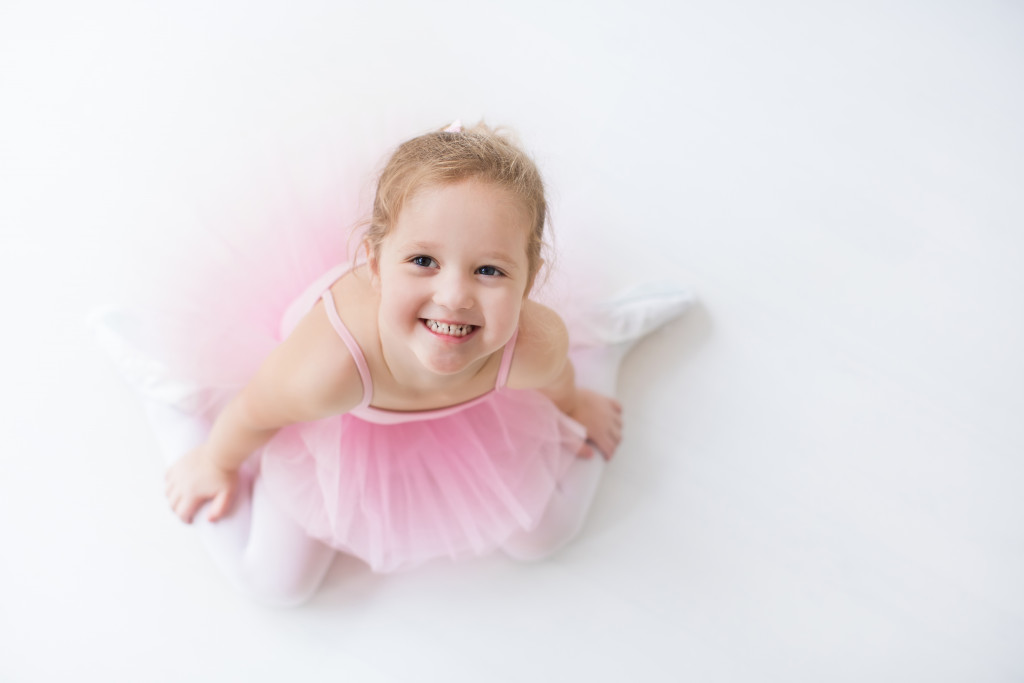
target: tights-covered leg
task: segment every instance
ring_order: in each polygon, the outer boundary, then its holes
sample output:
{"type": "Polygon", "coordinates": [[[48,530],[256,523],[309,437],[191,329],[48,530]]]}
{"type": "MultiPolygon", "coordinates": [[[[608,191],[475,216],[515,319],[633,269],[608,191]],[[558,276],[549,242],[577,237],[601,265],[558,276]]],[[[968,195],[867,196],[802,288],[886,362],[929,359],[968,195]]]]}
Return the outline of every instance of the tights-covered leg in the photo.
{"type": "Polygon", "coordinates": [[[502,545],[502,549],[508,556],[520,561],[534,561],[543,559],[559,550],[576,536],[582,528],[605,467],[604,458],[596,452],[590,459],[577,458],[559,484],[544,515],[535,529],[516,533],[502,545]]]}
{"type": "MultiPolygon", "coordinates": [[[[578,343],[569,353],[575,369],[577,384],[608,396],[614,396],[620,365],[628,353],[640,339],[686,310],[692,302],[692,294],[672,285],[643,285],[582,313],[578,319],[569,321],[571,331],[578,343]]],[[[575,537],[581,530],[605,468],[604,458],[597,452],[591,459],[577,459],[560,482],[544,515],[535,529],[517,533],[502,546],[504,552],[515,559],[524,561],[541,559],[557,551],[575,537]]]]}
{"type": "MultiPolygon", "coordinates": [[[[501,548],[508,556],[521,561],[540,560],[556,552],[574,538],[581,530],[605,469],[605,458],[596,451],[590,459],[577,458],[559,484],[544,515],[535,529],[516,533],[501,548]]],[[[619,366],[636,339],[612,345],[575,349],[569,354],[576,371],[577,384],[610,396],[614,395],[619,366]]]]}
{"type": "Polygon", "coordinates": [[[637,342],[669,321],[678,317],[693,304],[693,294],[675,285],[667,284],[644,284],[624,291],[616,297],[579,311],[566,320],[572,341],[571,359],[575,368],[577,381],[579,385],[610,396],[614,395],[620,365],[628,353],[637,342]]]}
{"type": "MultiPolygon", "coordinates": [[[[334,550],[308,535],[269,500],[264,485],[250,460],[241,470],[238,494],[229,514],[216,523],[207,521],[205,507],[198,512],[193,523],[204,545],[219,568],[234,585],[263,603],[283,606],[300,604],[311,597],[327,572],[334,554],[334,550]]],[[[204,440],[209,430],[207,422],[151,400],[147,405],[147,413],[160,444],[165,463],[169,465],[204,440]]]]}

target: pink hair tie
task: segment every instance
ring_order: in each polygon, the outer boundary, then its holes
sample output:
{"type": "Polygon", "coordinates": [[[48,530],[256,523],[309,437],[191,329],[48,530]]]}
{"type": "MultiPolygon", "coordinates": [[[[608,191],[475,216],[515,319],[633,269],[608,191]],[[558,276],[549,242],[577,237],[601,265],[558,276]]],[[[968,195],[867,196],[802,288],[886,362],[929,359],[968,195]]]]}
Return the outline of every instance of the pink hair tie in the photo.
{"type": "Polygon", "coordinates": [[[443,132],[456,133],[462,133],[462,126],[461,119],[456,119],[452,124],[445,128],[443,132]]]}

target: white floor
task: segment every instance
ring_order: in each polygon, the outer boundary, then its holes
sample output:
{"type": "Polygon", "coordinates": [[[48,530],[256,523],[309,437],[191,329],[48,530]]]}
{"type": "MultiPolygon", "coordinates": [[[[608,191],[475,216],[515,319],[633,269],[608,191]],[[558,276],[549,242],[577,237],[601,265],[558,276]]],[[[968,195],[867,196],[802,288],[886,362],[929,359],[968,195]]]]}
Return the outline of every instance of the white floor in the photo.
{"type": "Polygon", "coordinates": [[[1012,2],[718,3],[380,3],[354,8],[323,2],[5,3],[0,7],[0,297],[6,312],[0,359],[4,424],[13,438],[0,462],[0,681],[1022,681],[1024,669],[1024,13],[1012,2]],[[136,291],[162,255],[218,216],[268,212],[267,188],[296,193],[290,206],[312,206],[341,175],[358,194],[390,144],[434,126],[481,117],[514,126],[545,170],[552,192],[561,273],[573,273],[571,287],[598,294],[654,277],[691,284],[702,306],[643,344],[626,365],[620,388],[629,430],[581,540],[550,563],[523,567],[498,558],[381,578],[339,561],[313,603],[296,611],[264,610],[228,589],[191,534],[164,507],[159,459],[138,405],[93,344],[83,318],[92,307],[136,291]]]}

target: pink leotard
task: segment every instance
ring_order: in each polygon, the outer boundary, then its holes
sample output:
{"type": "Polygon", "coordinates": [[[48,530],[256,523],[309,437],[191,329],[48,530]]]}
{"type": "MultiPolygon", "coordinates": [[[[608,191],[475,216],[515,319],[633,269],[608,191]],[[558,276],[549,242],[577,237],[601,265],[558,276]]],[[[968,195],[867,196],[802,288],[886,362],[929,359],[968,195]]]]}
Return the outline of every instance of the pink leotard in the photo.
{"type": "Polygon", "coordinates": [[[457,558],[488,553],[516,532],[533,528],[541,518],[559,482],[575,458],[586,433],[580,425],[563,414],[549,399],[535,391],[509,389],[506,385],[515,345],[515,336],[505,345],[494,389],[464,403],[425,411],[392,411],[372,407],[373,383],[363,352],[339,316],[329,286],[348,269],[339,266],[317,280],[287,311],[281,324],[286,333],[319,298],[332,325],[355,360],[363,386],[361,405],[340,416],[285,427],[264,449],[260,469],[271,498],[314,537],[365,560],[378,572],[405,569],[437,557],[457,558]]]}

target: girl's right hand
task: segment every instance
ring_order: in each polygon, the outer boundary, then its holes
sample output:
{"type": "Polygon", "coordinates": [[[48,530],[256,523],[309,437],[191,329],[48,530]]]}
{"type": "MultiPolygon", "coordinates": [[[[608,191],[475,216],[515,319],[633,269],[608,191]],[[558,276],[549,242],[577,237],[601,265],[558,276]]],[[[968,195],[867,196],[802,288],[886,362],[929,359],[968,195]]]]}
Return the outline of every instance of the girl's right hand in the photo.
{"type": "Polygon", "coordinates": [[[229,510],[234,498],[238,483],[238,472],[219,468],[207,452],[204,444],[186,454],[168,470],[165,477],[167,498],[174,512],[186,523],[191,524],[196,513],[202,505],[208,501],[212,501],[209,509],[208,520],[214,522],[222,518],[229,510]]]}

